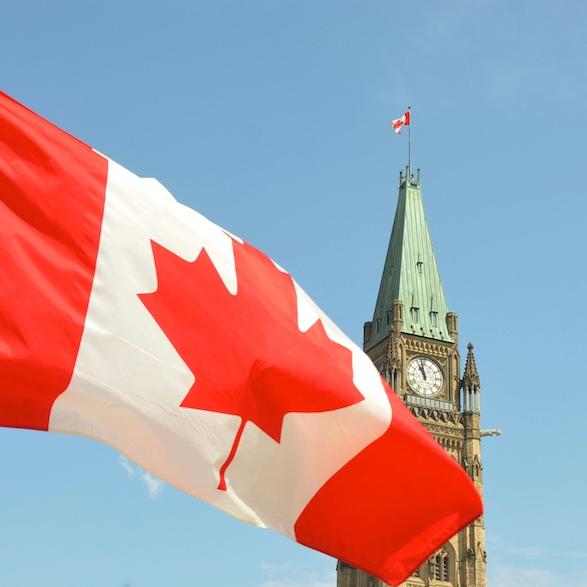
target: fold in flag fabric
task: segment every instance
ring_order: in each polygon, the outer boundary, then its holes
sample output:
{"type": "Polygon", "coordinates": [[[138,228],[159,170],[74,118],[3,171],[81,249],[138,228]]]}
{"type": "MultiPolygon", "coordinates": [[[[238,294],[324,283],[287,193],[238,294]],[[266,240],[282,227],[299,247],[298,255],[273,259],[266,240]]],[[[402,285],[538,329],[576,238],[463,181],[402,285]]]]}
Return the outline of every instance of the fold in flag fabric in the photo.
{"type": "Polygon", "coordinates": [[[400,133],[403,126],[410,126],[411,122],[411,113],[409,109],[401,116],[402,117],[392,120],[392,127],[395,133],[398,134],[400,133]]]}
{"type": "Polygon", "coordinates": [[[337,557],[394,585],[405,579],[426,557],[482,512],[480,497],[463,469],[437,445],[387,386],[367,356],[341,332],[311,300],[287,272],[261,252],[180,203],[156,180],[140,178],[35,114],[6,95],[0,95],[0,425],[85,435],[111,445],[154,475],[244,521],[278,531],[303,544],[337,557]]]}

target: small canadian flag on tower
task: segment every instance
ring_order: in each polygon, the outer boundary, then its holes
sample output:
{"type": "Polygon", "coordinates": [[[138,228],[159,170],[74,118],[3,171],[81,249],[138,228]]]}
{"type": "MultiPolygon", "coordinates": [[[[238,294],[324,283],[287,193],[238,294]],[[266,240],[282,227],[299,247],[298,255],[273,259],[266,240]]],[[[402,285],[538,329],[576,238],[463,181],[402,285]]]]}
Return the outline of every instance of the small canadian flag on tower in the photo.
{"type": "Polygon", "coordinates": [[[409,107],[408,110],[399,118],[392,120],[392,127],[395,133],[398,134],[400,133],[403,126],[410,126],[411,111],[409,107]]]}

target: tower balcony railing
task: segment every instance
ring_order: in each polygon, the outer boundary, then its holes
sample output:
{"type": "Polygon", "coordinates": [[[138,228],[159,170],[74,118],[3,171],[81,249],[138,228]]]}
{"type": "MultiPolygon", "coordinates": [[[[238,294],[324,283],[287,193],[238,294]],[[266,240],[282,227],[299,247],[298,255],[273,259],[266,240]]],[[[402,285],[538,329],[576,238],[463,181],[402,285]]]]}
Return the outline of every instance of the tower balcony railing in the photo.
{"type": "Polygon", "coordinates": [[[433,398],[427,398],[410,394],[406,394],[404,399],[407,404],[420,406],[428,408],[441,410],[446,411],[454,411],[454,404],[451,402],[442,400],[438,400],[433,398]]]}

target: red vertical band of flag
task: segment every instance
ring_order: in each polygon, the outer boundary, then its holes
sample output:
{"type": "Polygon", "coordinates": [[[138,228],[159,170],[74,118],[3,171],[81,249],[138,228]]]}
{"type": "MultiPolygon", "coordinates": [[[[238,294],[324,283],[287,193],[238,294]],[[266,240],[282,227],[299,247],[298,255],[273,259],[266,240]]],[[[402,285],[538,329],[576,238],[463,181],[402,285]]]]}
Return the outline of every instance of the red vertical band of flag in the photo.
{"type": "Polygon", "coordinates": [[[100,236],[107,172],[107,160],[89,147],[41,118],[0,91],[0,418],[0,426],[47,429],[51,406],[69,383],[79,347],[91,290],[100,236]]]}
{"type": "Polygon", "coordinates": [[[389,585],[399,585],[441,544],[447,541],[464,526],[478,518],[482,511],[481,497],[472,488],[471,480],[459,465],[447,466],[447,454],[423,427],[414,424],[413,416],[393,391],[386,385],[393,412],[393,421],[387,432],[354,458],[328,481],[311,500],[297,521],[295,528],[297,540],[384,579],[389,585]],[[337,544],[337,553],[332,552],[331,544],[337,544]]]}

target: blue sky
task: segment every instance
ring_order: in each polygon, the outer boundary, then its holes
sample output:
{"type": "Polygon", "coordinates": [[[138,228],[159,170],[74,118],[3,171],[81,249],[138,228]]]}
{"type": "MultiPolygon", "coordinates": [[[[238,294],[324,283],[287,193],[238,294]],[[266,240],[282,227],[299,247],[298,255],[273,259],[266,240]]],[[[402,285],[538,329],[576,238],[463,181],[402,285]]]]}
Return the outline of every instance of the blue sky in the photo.
{"type": "MultiPolygon", "coordinates": [[[[503,428],[504,436],[483,441],[490,583],[493,587],[587,585],[585,426],[587,379],[585,375],[587,277],[585,272],[587,171],[584,142],[587,135],[587,5],[577,1],[564,2],[487,0],[434,2],[272,0],[165,2],[37,2],[23,0],[3,5],[0,65],[2,89],[140,175],[157,177],[181,200],[269,253],[293,273],[309,294],[359,343],[363,322],[371,317],[395,206],[398,172],[406,162],[406,136],[395,137],[388,124],[410,104],[413,109],[413,160],[422,170],[425,203],[449,307],[460,314],[461,342],[474,341],[482,384],[483,426],[503,428]]],[[[248,527],[139,471],[113,450],[86,439],[15,430],[0,430],[0,585],[60,587],[179,587],[210,584],[249,587],[323,587],[334,585],[334,561],[269,532],[248,527]]]]}

